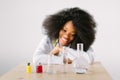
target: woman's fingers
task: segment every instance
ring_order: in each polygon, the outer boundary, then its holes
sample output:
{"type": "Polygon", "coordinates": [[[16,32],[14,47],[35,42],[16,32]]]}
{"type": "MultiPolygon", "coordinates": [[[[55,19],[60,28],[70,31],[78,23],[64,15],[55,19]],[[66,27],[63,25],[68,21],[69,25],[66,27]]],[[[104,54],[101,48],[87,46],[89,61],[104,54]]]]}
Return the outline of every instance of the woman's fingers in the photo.
{"type": "Polygon", "coordinates": [[[60,51],[60,46],[59,48],[58,46],[54,48],[50,53],[54,55],[58,55],[60,51]]]}

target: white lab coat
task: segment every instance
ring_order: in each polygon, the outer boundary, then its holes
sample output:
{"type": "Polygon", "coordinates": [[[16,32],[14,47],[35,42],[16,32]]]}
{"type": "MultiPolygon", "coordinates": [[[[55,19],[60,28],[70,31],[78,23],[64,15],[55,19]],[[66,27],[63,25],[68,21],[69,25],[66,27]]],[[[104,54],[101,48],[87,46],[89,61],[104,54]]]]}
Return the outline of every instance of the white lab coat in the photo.
{"type": "MultiPolygon", "coordinates": [[[[47,64],[48,60],[48,56],[51,50],[54,48],[51,40],[48,36],[47,36],[43,37],[43,38],[40,42],[40,43],[35,51],[33,55],[33,64],[39,64],[37,63],[47,64]]],[[[82,58],[83,56],[82,60],[83,58],[89,63],[93,63],[94,59],[94,54],[92,48],[88,48],[90,49],[86,52],[84,52],[82,58]]],[[[68,55],[67,56],[69,59],[74,60],[76,57],[77,50],[71,49],[73,48],[65,47],[65,51],[68,55]]],[[[62,62],[62,57],[60,56],[53,56],[54,58],[53,57],[54,61],[53,59],[53,64],[61,64],[62,62]]]]}

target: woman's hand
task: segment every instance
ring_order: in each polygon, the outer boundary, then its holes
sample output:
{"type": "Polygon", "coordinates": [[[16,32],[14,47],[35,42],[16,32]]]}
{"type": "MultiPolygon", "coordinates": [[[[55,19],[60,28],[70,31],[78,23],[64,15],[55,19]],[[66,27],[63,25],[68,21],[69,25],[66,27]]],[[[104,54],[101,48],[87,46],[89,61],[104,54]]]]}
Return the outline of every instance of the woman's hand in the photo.
{"type": "Polygon", "coordinates": [[[57,46],[49,53],[51,54],[56,55],[60,54],[58,53],[63,49],[61,48],[63,47],[57,46]]]}
{"type": "Polygon", "coordinates": [[[72,60],[68,58],[68,64],[71,64],[72,62],[72,60]]]}

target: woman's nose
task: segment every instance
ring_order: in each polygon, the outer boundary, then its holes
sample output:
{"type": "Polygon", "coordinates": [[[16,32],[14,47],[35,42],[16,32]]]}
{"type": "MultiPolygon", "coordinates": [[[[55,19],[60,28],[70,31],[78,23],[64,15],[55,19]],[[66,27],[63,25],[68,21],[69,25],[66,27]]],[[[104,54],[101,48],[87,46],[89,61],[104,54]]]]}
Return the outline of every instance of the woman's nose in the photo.
{"type": "Polygon", "coordinates": [[[69,39],[67,38],[69,38],[69,34],[67,32],[65,35],[65,38],[69,39]]]}

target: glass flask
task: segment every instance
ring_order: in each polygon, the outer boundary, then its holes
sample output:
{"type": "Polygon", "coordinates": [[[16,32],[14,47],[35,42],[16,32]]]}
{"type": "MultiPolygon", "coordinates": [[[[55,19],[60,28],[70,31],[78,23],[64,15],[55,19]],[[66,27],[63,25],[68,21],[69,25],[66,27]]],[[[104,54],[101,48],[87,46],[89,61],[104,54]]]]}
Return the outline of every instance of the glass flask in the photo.
{"type": "Polygon", "coordinates": [[[77,55],[75,59],[73,60],[72,64],[73,72],[78,74],[82,74],[87,72],[88,63],[84,57],[81,55],[85,54],[83,52],[83,43],[78,43],[77,46],[77,55]]]}

